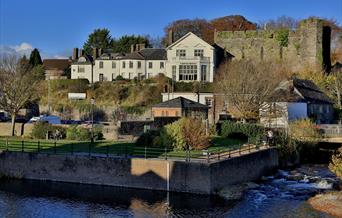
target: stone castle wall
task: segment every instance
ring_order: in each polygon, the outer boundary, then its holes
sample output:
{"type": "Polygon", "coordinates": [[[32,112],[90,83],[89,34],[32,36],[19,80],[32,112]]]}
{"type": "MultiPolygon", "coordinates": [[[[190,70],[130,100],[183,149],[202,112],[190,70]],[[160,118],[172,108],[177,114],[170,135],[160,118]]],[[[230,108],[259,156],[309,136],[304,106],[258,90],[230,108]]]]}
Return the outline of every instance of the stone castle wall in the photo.
{"type": "Polygon", "coordinates": [[[309,68],[313,70],[322,70],[326,65],[330,65],[330,28],[324,27],[322,20],[316,19],[309,19],[301,21],[296,30],[268,30],[246,31],[229,31],[215,32],[215,43],[224,48],[237,59],[243,59],[243,58],[259,60],[271,60],[282,61],[289,64],[294,71],[302,70],[304,68],[309,68]]]}

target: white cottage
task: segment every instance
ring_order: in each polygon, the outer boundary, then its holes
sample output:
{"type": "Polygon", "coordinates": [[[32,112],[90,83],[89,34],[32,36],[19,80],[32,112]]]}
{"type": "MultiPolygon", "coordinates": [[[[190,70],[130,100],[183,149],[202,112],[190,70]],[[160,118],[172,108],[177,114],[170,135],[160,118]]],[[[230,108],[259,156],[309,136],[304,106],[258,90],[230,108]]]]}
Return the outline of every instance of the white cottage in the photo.
{"type": "Polygon", "coordinates": [[[273,97],[274,101],[270,103],[265,103],[263,107],[260,110],[260,122],[266,126],[271,127],[287,127],[290,121],[308,118],[313,119],[318,124],[327,124],[333,122],[333,103],[326,94],[321,91],[312,81],[293,78],[293,79],[281,82],[277,89],[276,89],[273,97]]]}

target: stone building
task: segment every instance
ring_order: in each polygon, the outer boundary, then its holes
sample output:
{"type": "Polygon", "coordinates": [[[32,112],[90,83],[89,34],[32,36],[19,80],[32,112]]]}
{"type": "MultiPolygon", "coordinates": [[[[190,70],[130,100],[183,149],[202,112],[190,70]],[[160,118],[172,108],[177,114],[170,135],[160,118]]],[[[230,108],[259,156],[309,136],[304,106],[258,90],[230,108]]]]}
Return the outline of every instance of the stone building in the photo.
{"type": "Polygon", "coordinates": [[[272,30],[240,31],[227,31],[215,32],[214,39],[216,44],[224,48],[237,59],[242,59],[244,58],[258,60],[266,60],[275,59],[279,61],[283,61],[287,63],[291,66],[293,71],[308,69],[318,71],[324,70],[328,72],[330,71],[331,64],[330,59],[330,51],[331,31],[330,27],[324,25],[323,20],[313,18],[309,18],[300,22],[298,28],[295,30],[272,30]]]}

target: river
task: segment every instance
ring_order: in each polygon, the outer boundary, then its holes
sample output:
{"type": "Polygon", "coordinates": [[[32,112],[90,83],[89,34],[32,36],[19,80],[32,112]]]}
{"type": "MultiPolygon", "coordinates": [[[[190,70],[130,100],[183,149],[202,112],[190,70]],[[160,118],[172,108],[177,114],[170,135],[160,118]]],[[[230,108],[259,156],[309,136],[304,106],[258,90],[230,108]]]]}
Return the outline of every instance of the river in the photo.
{"type": "Polygon", "coordinates": [[[216,196],[209,196],[169,193],[146,190],[141,190],[118,188],[103,186],[96,186],[51,182],[43,182],[27,180],[0,180],[0,217],[32,217],[36,218],[49,217],[154,217],[226,217],[247,218],[268,217],[272,218],[279,217],[331,217],[326,214],[313,210],[306,201],[313,195],[333,189],[334,184],[338,181],[334,175],[329,172],[326,166],[310,165],[305,165],[294,170],[288,171],[280,170],[275,174],[264,178],[253,188],[248,190],[241,201],[228,201],[216,196]]]}

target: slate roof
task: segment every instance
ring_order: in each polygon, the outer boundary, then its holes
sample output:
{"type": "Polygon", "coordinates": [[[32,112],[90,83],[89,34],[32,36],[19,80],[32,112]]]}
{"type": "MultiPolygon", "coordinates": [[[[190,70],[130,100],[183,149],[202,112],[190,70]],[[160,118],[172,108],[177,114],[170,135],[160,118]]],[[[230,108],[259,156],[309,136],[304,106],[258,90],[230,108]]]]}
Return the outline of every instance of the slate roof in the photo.
{"type": "Polygon", "coordinates": [[[71,61],[67,59],[44,59],[43,62],[43,66],[45,70],[64,70],[70,67],[71,61]]]}
{"type": "Polygon", "coordinates": [[[166,60],[167,58],[167,54],[165,49],[147,48],[143,49],[138,52],[146,59],[144,60],[166,60]]]}
{"type": "Polygon", "coordinates": [[[293,102],[302,102],[324,104],[331,104],[333,103],[329,97],[323,92],[321,91],[315,83],[310,80],[306,80],[295,78],[292,79],[287,81],[282,82],[276,90],[275,95],[276,99],[279,103],[280,101],[293,102]]]}
{"type": "Polygon", "coordinates": [[[179,108],[186,109],[184,108],[192,109],[196,109],[194,108],[201,109],[208,109],[208,106],[185,98],[183,97],[177,97],[177,98],[154,105],[152,106],[154,107],[171,108],[179,108]]]}

